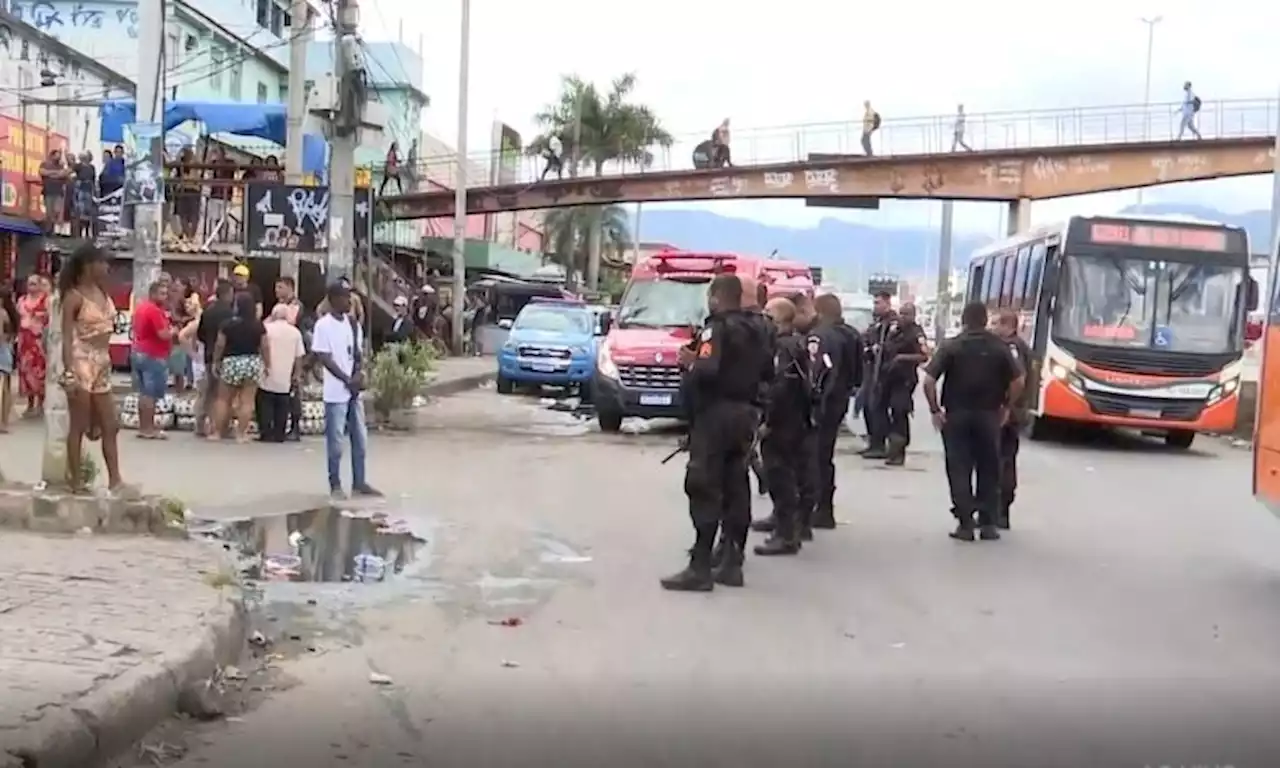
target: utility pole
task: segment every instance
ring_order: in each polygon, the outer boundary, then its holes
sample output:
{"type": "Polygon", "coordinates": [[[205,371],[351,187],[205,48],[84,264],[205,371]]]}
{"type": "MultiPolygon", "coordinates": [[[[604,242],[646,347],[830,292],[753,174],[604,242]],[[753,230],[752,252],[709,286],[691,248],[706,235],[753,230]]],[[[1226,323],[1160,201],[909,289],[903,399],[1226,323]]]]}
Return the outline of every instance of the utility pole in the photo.
{"type": "Polygon", "coordinates": [[[934,345],[943,343],[950,327],[951,309],[951,288],[950,284],[954,206],[954,201],[944,200],[942,204],[937,281],[937,295],[934,322],[934,345]]]}
{"type": "MultiPolygon", "coordinates": [[[[1163,19],[1160,15],[1149,19],[1145,18],[1140,19],[1148,27],[1148,36],[1146,60],[1144,94],[1144,139],[1149,141],[1151,117],[1150,113],[1151,95],[1151,85],[1154,37],[1155,26],[1163,19]]],[[[1140,187],[1137,192],[1137,205],[1143,205],[1144,190],[1140,187]]]]}
{"type": "MultiPolygon", "coordinates": [[[[288,92],[287,115],[287,136],[285,152],[286,180],[289,184],[301,185],[304,179],[303,156],[304,130],[308,98],[307,77],[307,51],[311,38],[310,9],[306,0],[293,0],[290,11],[288,92]]],[[[292,278],[296,284],[299,274],[299,254],[294,251],[280,254],[280,276],[292,278]]]]}
{"type": "MultiPolygon", "coordinates": [[[[164,134],[163,126],[164,110],[165,27],[166,0],[138,0],[138,36],[139,50],[143,52],[139,59],[139,72],[136,93],[135,122],[141,124],[161,124],[161,130],[154,146],[142,150],[151,152],[153,165],[158,173],[162,171],[164,134]]],[[[147,300],[150,285],[158,279],[161,268],[161,243],[163,227],[163,199],[158,199],[153,202],[136,203],[134,214],[133,276],[133,299],[135,303],[147,300]]],[[[165,196],[170,195],[172,190],[164,189],[165,196]]]]}
{"type": "Polygon", "coordinates": [[[455,178],[455,201],[454,236],[452,260],[451,343],[455,352],[461,353],[464,335],[463,323],[465,290],[465,256],[467,213],[467,148],[469,69],[471,0],[461,0],[459,83],[457,137],[456,141],[457,167],[455,178]]]}
{"type": "Polygon", "coordinates": [[[354,231],[355,156],[366,95],[362,74],[363,60],[357,36],[359,20],[358,0],[337,0],[334,64],[338,95],[330,143],[331,149],[329,183],[330,194],[329,245],[326,273],[328,279],[346,277],[354,283],[353,264],[355,242],[354,231]]]}

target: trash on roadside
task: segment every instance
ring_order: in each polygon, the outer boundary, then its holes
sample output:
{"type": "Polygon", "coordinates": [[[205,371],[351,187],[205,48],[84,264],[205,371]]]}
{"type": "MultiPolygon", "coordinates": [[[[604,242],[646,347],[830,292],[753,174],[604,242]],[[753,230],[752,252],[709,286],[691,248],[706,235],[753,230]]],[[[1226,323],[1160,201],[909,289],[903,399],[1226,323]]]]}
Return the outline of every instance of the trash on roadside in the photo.
{"type": "Polygon", "coordinates": [[[249,644],[258,647],[266,647],[269,643],[266,637],[259,631],[255,630],[250,635],[248,639],[249,644]]]}
{"type": "Polygon", "coordinates": [[[355,574],[353,579],[363,582],[371,582],[382,581],[386,574],[386,561],[377,555],[369,554],[360,554],[353,558],[355,574]]]}
{"type": "Polygon", "coordinates": [[[221,679],[229,681],[242,681],[247,679],[247,675],[235,666],[227,666],[222,668],[221,673],[221,679]]]}
{"type": "Polygon", "coordinates": [[[393,680],[390,676],[376,672],[370,672],[368,682],[375,685],[388,686],[393,684],[393,680]]]}
{"type": "Polygon", "coordinates": [[[520,668],[520,663],[513,661],[503,659],[500,665],[505,668],[520,668]]]}
{"type": "Polygon", "coordinates": [[[300,577],[302,573],[302,559],[296,555],[288,554],[264,554],[262,560],[262,578],[269,580],[287,580],[300,577]]]}
{"type": "Polygon", "coordinates": [[[519,627],[524,623],[522,619],[518,617],[509,617],[502,619],[489,621],[489,624],[496,626],[509,627],[519,627]]]}

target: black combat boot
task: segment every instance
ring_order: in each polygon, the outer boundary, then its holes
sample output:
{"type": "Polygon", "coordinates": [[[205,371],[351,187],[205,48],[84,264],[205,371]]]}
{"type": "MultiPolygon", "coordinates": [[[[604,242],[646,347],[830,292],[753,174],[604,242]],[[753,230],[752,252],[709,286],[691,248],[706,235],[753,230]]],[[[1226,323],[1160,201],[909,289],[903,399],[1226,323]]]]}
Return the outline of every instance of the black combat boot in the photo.
{"type": "Polygon", "coordinates": [[[661,579],[660,583],[663,589],[673,591],[706,592],[714,590],[714,584],[709,554],[695,546],[690,552],[690,561],[686,568],[670,576],[661,579]]]}
{"type": "Polygon", "coordinates": [[[723,563],[726,550],[725,539],[723,534],[716,544],[714,549],[711,555],[710,564],[712,568],[717,568],[723,563]]]}
{"type": "Polygon", "coordinates": [[[772,533],[776,528],[777,521],[775,515],[771,514],[766,517],[753,521],[750,527],[752,531],[766,533],[772,533]]]}
{"type": "Polygon", "coordinates": [[[885,462],[886,466],[903,466],[905,463],[905,457],[907,442],[904,438],[895,435],[889,438],[889,445],[886,452],[887,456],[885,462]]]}
{"type": "Polygon", "coordinates": [[[765,542],[753,548],[754,553],[759,556],[769,556],[792,555],[796,554],[801,550],[801,545],[793,530],[784,530],[784,528],[791,528],[791,526],[780,526],[765,542]]]}
{"type": "Polygon", "coordinates": [[[883,460],[889,458],[889,454],[883,446],[878,448],[870,448],[860,454],[864,459],[875,460],[883,460]]]}
{"type": "Polygon", "coordinates": [[[954,531],[949,534],[950,537],[959,541],[972,542],[975,540],[974,524],[970,521],[961,520],[954,531]]]}
{"type": "Polygon", "coordinates": [[[834,530],[837,526],[833,511],[830,507],[819,507],[815,512],[811,521],[811,526],[814,529],[827,530],[834,530]]]}
{"type": "Polygon", "coordinates": [[[743,565],[744,561],[744,554],[735,541],[730,540],[725,543],[725,552],[723,560],[714,570],[712,576],[715,583],[731,587],[744,587],[743,565]]]}
{"type": "Polygon", "coordinates": [[[980,527],[979,538],[983,541],[995,541],[1001,538],[1000,534],[996,525],[985,525],[980,527]]]}
{"type": "Polygon", "coordinates": [[[797,542],[813,541],[814,537],[813,530],[811,526],[807,524],[802,524],[798,526],[797,542]]]}

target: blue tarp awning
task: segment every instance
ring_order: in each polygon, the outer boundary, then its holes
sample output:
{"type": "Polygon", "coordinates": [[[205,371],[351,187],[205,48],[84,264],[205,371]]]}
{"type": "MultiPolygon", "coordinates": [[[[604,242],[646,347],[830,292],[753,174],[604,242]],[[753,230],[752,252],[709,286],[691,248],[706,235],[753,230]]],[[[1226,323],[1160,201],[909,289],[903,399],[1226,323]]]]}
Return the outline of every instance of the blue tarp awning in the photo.
{"type": "MultiPolygon", "coordinates": [[[[176,101],[165,104],[163,128],[167,131],[189,121],[201,122],[209,134],[225,133],[262,138],[282,146],[286,144],[287,128],[286,108],[279,104],[256,104],[176,101]]],[[[101,141],[108,143],[122,142],[125,126],[136,122],[136,108],[134,100],[110,100],[101,105],[101,141]]],[[[323,173],[327,165],[328,147],[324,139],[310,133],[303,137],[303,173],[323,173]]]]}
{"type": "Polygon", "coordinates": [[[6,215],[0,215],[0,231],[9,231],[22,234],[26,234],[37,235],[42,233],[42,229],[30,220],[6,215]]]}

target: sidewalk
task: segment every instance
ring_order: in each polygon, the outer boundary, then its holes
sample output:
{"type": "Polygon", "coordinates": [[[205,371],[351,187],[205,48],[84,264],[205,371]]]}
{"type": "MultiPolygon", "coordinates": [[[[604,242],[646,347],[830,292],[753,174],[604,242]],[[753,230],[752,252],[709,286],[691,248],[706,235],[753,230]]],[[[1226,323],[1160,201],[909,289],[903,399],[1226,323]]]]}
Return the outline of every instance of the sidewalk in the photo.
{"type": "Polygon", "coordinates": [[[0,768],[14,765],[47,767],[91,765],[126,748],[176,710],[180,690],[209,678],[218,664],[230,664],[242,649],[245,613],[230,588],[214,589],[205,578],[221,570],[221,551],[202,543],[138,537],[49,537],[3,530],[0,534],[0,768]]]}
{"type": "MultiPolygon", "coordinates": [[[[429,388],[429,394],[437,397],[450,395],[482,384],[486,381],[496,377],[497,363],[491,355],[480,357],[450,357],[437,361],[437,369],[435,378],[429,388]]],[[[113,372],[112,377],[113,393],[118,396],[127,395],[133,391],[130,373],[113,372]]]]}

